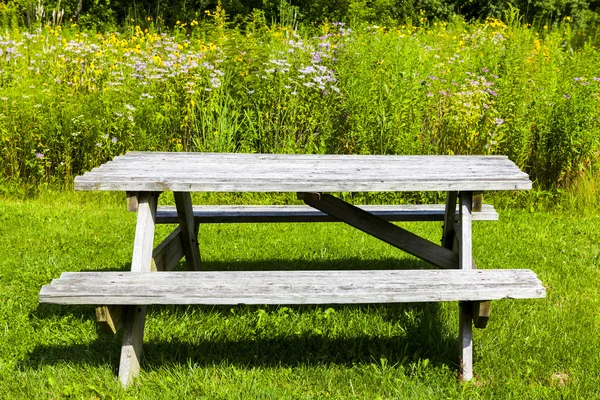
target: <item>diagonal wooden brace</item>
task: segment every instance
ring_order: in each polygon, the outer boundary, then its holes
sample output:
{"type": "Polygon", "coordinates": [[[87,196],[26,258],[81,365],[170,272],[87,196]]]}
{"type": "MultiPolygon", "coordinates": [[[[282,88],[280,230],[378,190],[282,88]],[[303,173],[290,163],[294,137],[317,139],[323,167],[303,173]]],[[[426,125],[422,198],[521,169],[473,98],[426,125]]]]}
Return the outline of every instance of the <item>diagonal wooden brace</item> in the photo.
{"type": "Polygon", "coordinates": [[[402,228],[333,196],[326,194],[298,193],[298,198],[302,199],[306,204],[385,242],[434,265],[441,268],[452,269],[458,268],[458,255],[450,250],[446,249],[416,235],[402,228]]]}

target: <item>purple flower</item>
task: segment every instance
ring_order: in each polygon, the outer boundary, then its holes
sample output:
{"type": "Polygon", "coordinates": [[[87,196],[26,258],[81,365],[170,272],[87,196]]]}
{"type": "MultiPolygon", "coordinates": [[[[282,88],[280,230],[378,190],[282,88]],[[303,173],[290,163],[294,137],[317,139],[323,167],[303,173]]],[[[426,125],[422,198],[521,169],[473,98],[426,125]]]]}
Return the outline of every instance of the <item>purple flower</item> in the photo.
{"type": "Polygon", "coordinates": [[[564,94],[564,96],[563,97],[568,100],[569,99],[571,99],[571,96],[568,94],[564,94]]]}
{"type": "Polygon", "coordinates": [[[575,76],[574,81],[582,81],[583,78],[579,77],[576,77],[575,76]]]}
{"type": "Polygon", "coordinates": [[[36,158],[41,159],[45,158],[44,157],[44,154],[39,152],[36,153],[36,158]]]}
{"type": "Polygon", "coordinates": [[[488,88],[487,90],[489,94],[495,97],[499,96],[498,95],[494,90],[488,88]]]}
{"type": "Polygon", "coordinates": [[[594,77],[593,80],[596,81],[600,81],[600,77],[594,77]]]}
{"type": "Polygon", "coordinates": [[[499,118],[495,118],[494,123],[498,126],[502,125],[504,123],[504,119],[499,118]]]}
{"type": "Polygon", "coordinates": [[[430,75],[427,77],[432,80],[437,80],[438,78],[436,76],[430,75]]]}
{"type": "Polygon", "coordinates": [[[312,62],[315,63],[320,63],[322,61],[322,57],[320,52],[315,52],[313,55],[312,62]]]}
{"type": "Polygon", "coordinates": [[[490,71],[486,68],[482,68],[482,72],[485,73],[489,72],[490,71]]]}
{"type": "Polygon", "coordinates": [[[449,93],[446,91],[442,90],[438,92],[440,93],[439,94],[446,96],[449,96],[449,93]]]}

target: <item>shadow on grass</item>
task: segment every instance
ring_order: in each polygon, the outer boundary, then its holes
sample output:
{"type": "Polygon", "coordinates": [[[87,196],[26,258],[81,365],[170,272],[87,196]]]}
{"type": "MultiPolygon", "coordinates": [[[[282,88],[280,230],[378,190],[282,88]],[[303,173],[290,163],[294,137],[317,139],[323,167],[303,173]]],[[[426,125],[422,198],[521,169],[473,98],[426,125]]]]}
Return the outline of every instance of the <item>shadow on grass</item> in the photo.
{"type": "MultiPolygon", "coordinates": [[[[376,315],[392,326],[396,324],[402,329],[394,329],[394,334],[373,335],[360,332],[346,332],[346,326],[340,326],[341,335],[320,334],[318,328],[293,334],[272,328],[265,331],[256,330],[248,332],[239,339],[228,339],[217,333],[214,338],[206,339],[206,332],[200,332],[197,338],[185,333],[178,338],[176,330],[171,341],[151,341],[144,343],[143,369],[152,370],[175,364],[191,364],[201,367],[224,363],[248,368],[308,365],[342,365],[379,364],[384,357],[389,365],[408,365],[422,359],[427,359],[434,363],[456,368],[458,342],[456,338],[451,338],[441,320],[441,305],[437,303],[407,303],[399,304],[312,306],[307,305],[290,307],[301,318],[302,313],[314,313],[317,308],[350,309],[350,315],[376,315]]],[[[255,271],[264,270],[385,269],[431,269],[426,263],[408,258],[379,260],[347,259],[322,261],[306,260],[256,260],[229,262],[214,261],[205,263],[205,270],[232,270],[255,271]]],[[[75,364],[92,365],[113,364],[116,371],[119,358],[121,335],[100,334],[96,340],[88,344],[51,345],[38,345],[30,353],[26,363],[28,368],[40,368],[46,365],[66,362],[75,364]]],[[[158,318],[165,312],[202,318],[204,312],[221,321],[231,317],[230,306],[151,306],[149,313],[149,321],[158,318]]],[[[95,319],[94,306],[64,306],[41,304],[32,313],[37,319],[53,319],[60,315],[69,314],[80,320],[95,319]]],[[[252,319],[260,309],[276,314],[279,306],[235,306],[239,312],[235,315],[249,315],[252,319]]],[[[324,320],[321,328],[326,332],[328,321],[324,320]]],[[[180,268],[184,268],[184,263],[180,263],[180,268]]]]}

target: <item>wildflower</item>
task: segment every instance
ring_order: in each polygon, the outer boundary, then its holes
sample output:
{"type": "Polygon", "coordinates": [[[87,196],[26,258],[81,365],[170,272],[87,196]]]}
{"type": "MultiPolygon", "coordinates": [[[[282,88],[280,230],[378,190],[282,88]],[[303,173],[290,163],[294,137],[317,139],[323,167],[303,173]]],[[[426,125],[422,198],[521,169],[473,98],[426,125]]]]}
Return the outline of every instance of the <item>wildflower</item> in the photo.
{"type": "Polygon", "coordinates": [[[102,135],[103,140],[104,139],[108,139],[109,135],[107,134],[103,134],[105,135],[102,135]]]}
{"type": "Polygon", "coordinates": [[[37,152],[35,156],[37,157],[35,158],[42,159],[44,158],[44,154],[39,152],[37,152]]]}
{"type": "Polygon", "coordinates": [[[483,103],[483,107],[486,109],[489,109],[489,105],[487,103],[483,103]]]}
{"type": "Polygon", "coordinates": [[[449,96],[449,93],[446,91],[442,90],[438,92],[440,93],[439,94],[446,96],[449,96]]]}
{"type": "Polygon", "coordinates": [[[316,69],[312,66],[307,66],[307,67],[299,69],[299,72],[302,74],[307,74],[316,72],[316,69]]]}
{"type": "Polygon", "coordinates": [[[571,97],[569,94],[564,94],[564,96],[563,97],[568,100],[572,98],[571,97]]]}
{"type": "Polygon", "coordinates": [[[136,109],[135,107],[129,104],[125,104],[125,108],[126,108],[130,111],[135,111],[136,109]]]}
{"type": "Polygon", "coordinates": [[[115,137],[111,137],[113,138],[111,140],[113,144],[116,144],[118,141],[119,140],[115,137]]]}
{"type": "Polygon", "coordinates": [[[574,81],[582,81],[583,78],[579,77],[576,77],[575,76],[574,81]]]}
{"type": "Polygon", "coordinates": [[[8,98],[6,97],[1,97],[0,99],[3,101],[8,101],[8,98]]]}
{"type": "Polygon", "coordinates": [[[495,124],[498,126],[502,125],[504,123],[504,119],[498,118],[496,117],[494,120],[495,124]]]}
{"type": "Polygon", "coordinates": [[[490,71],[486,68],[482,68],[482,72],[485,73],[489,72],[490,71]]]}
{"type": "Polygon", "coordinates": [[[437,80],[438,78],[436,76],[430,75],[427,77],[431,80],[437,80]]]}
{"type": "Polygon", "coordinates": [[[153,99],[155,97],[147,93],[142,93],[141,98],[141,99],[145,99],[145,98],[149,99],[153,99]]]}
{"type": "Polygon", "coordinates": [[[251,95],[255,93],[255,90],[249,90],[248,89],[247,94],[251,95]]]}
{"type": "Polygon", "coordinates": [[[488,88],[487,90],[489,94],[495,97],[499,96],[498,95],[494,90],[488,88]]]}
{"type": "Polygon", "coordinates": [[[593,80],[596,81],[600,81],[600,77],[594,77],[593,80]]]}
{"type": "Polygon", "coordinates": [[[221,81],[217,78],[212,78],[211,81],[211,86],[214,88],[219,88],[221,85],[221,81]]]}

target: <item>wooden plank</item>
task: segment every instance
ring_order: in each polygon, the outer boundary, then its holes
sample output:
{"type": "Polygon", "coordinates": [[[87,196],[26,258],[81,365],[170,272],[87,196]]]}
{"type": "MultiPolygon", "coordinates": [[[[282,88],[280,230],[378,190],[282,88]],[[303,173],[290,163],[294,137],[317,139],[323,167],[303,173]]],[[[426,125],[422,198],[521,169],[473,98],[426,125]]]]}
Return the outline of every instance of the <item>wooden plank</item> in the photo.
{"type": "Polygon", "coordinates": [[[445,191],[530,189],[531,185],[527,175],[518,169],[514,163],[504,157],[474,156],[365,156],[288,155],[217,154],[199,153],[154,153],[132,154],[118,157],[104,165],[76,178],[75,187],[79,190],[176,191],[253,191],[257,192],[292,191],[312,192],[317,191],[390,191],[441,190],[445,191]]]}
{"type": "MultiPolygon", "coordinates": [[[[207,206],[193,206],[194,221],[201,224],[212,223],[268,223],[301,222],[333,222],[338,220],[307,205],[272,205],[268,206],[242,205],[207,206]]],[[[437,204],[429,205],[404,205],[362,205],[356,206],[363,210],[371,213],[387,221],[444,221],[444,205],[437,204]]],[[[157,210],[156,224],[174,224],[179,222],[175,206],[159,206],[157,210]]],[[[492,205],[484,204],[480,212],[473,212],[472,217],[473,221],[498,220],[498,214],[492,205]]]]}
{"type": "Polygon", "coordinates": [[[472,198],[472,192],[461,192],[459,198],[460,198],[459,211],[460,226],[459,239],[460,246],[459,251],[460,264],[459,268],[464,269],[472,269],[472,226],[471,222],[472,198]]]}
{"type": "Polygon", "coordinates": [[[460,349],[459,374],[459,379],[464,382],[471,380],[473,377],[473,350],[472,327],[472,304],[469,302],[459,302],[459,345],[460,349]]]}
{"type": "Polygon", "coordinates": [[[488,322],[491,314],[491,301],[479,301],[477,302],[473,302],[473,325],[477,328],[482,329],[486,328],[488,322]]]}
{"type": "Polygon", "coordinates": [[[153,250],[152,259],[152,270],[157,271],[171,271],[179,262],[184,255],[182,244],[181,231],[179,226],[172,231],[170,235],[166,238],[153,250]]]}
{"type": "Polygon", "coordinates": [[[181,241],[188,269],[198,271],[202,269],[201,260],[198,243],[198,236],[197,225],[194,220],[193,210],[190,193],[188,192],[175,192],[174,194],[178,218],[179,224],[181,231],[181,241]]]}
{"type": "Polygon", "coordinates": [[[126,313],[127,323],[125,324],[121,352],[119,370],[119,379],[124,389],[139,375],[142,350],[143,338],[146,310],[146,306],[135,305],[127,306],[126,313]]]}
{"type": "MultiPolygon", "coordinates": [[[[461,302],[459,305],[459,319],[460,373],[460,377],[462,381],[470,381],[473,377],[472,334],[473,304],[469,302],[461,302]]],[[[459,196],[459,218],[460,222],[459,243],[459,268],[464,271],[472,269],[473,260],[472,255],[472,233],[471,229],[472,193],[462,191],[459,196]]]]}
{"type": "Polygon", "coordinates": [[[202,272],[156,272],[152,273],[100,272],[65,273],[49,285],[44,286],[40,294],[40,302],[59,304],[221,304],[227,305],[246,304],[329,304],[384,303],[495,300],[505,298],[540,298],[545,296],[545,289],[534,273],[529,270],[455,270],[375,270],[315,271],[263,271],[241,272],[234,271],[202,272]]]}
{"type": "Polygon", "coordinates": [[[472,213],[475,214],[482,211],[483,203],[483,194],[480,192],[474,192],[472,198],[473,198],[472,209],[472,213]]]}
{"type": "Polygon", "coordinates": [[[151,270],[151,265],[153,246],[158,193],[150,192],[141,192],[138,197],[138,212],[134,245],[131,270],[133,272],[145,272],[151,270]]]}
{"type": "Polygon", "coordinates": [[[451,250],[453,249],[453,245],[456,233],[454,226],[456,218],[456,205],[458,193],[454,191],[450,192],[447,192],[446,199],[445,208],[443,218],[444,223],[442,230],[443,230],[442,237],[442,247],[451,250]]]}
{"type": "Polygon", "coordinates": [[[457,268],[458,258],[455,253],[418,236],[400,227],[371,214],[328,194],[320,194],[320,200],[313,200],[310,195],[305,195],[304,200],[306,204],[319,210],[375,237],[391,245],[441,268],[457,268]]]}
{"type": "Polygon", "coordinates": [[[96,308],[96,318],[102,330],[106,332],[115,334],[122,328],[124,323],[125,311],[123,306],[118,306],[115,305],[111,306],[100,306],[96,308]]]}
{"type": "Polygon", "coordinates": [[[137,212],[139,204],[138,203],[138,198],[139,194],[140,193],[136,192],[127,191],[126,193],[127,205],[127,211],[132,212],[137,212]]]}
{"type": "MultiPolygon", "coordinates": [[[[138,212],[131,268],[132,273],[146,273],[152,271],[152,256],[157,204],[159,193],[151,192],[138,193],[138,212]]],[[[119,379],[125,388],[139,374],[146,309],[144,305],[133,305],[127,308],[124,324],[124,331],[121,350],[119,369],[119,379]]]]}

